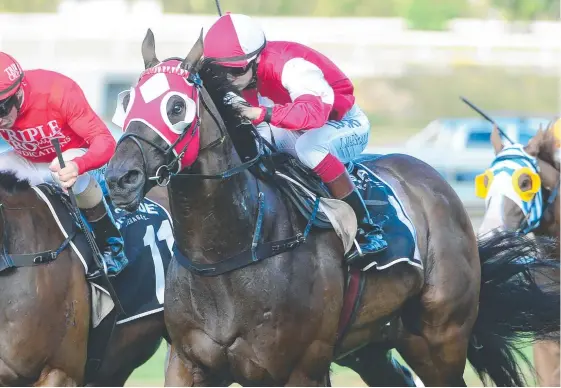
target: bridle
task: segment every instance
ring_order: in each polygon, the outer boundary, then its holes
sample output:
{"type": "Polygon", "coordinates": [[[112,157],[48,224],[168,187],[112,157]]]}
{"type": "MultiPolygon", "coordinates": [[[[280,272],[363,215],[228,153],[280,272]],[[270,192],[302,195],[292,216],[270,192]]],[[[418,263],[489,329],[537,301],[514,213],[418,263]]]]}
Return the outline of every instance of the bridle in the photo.
{"type": "MultiPolygon", "coordinates": [[[[219,137],[200,149],[199,154],[209,150],[223,143],[227,135],[226,127],[221,117],[214,114],[209,104],[213,105],[213,101],[206,101],[205,94],[201,92],[204,86],[198,74],[188,72],[187,70],[174,68],[170,71],[163,67],[153,67],[144,71],[139,78],[141,78],[147,74],[164,73],[168,72],[185,77],[188,82],[194,85],[193,91],[196,103],[196,118],[180,135],[171,145],[164,147],[138,134],[132,133],[125,133],[117,143],[117,147],[126,139],[132,140],[140,150],[143,162],[143,171],[147,174],[148,161],[141,141],[146,143],[153,147],[163,154],[167,163],[158,167],[154,176],[147,177],[147,181],[155,181],[157,185],[163,187],[168,185],[172,177],[195,177],[201,179],[225,179],[233,175],[243,172],[259,162],[264,154],[264,140],[252,125],[252,132],[258,143],[258,152],[256,156],[240,165],[220,173],[212,175],[189,173],[181,173],[180,168],[180,161],[200,128],[200,102],[221,131],[219,137]],[[188,134],[192,135],[189,140],[174,157],[174,149],[188,134]]],[[[161,63],[171,60],[181,60],[178,58],[168,58],[161,63]]]]}
{"type": "MultiPolygon", "coordinates": [[[[534,197],[530,206],[527,210],[527,213],[518,226],[515,233],[527,234],[537,227],[546,213],[546,212],[555,200],[558,194],[560,181],[559,179],[555,186],[551,191],[546,202],[542,206],[541,212],[537,218],[533,220],[529,220],[536,207],[537,199],[538,198],[534,197]]],[[[528,157],[521,153],[516,155],[505,155],[497,157],[492,163],[491,168],[497,164],[509,160],[519,160],[521,159],[529,163],[538,175],[540,171],[537,163],[532,160],[528,157]]],[[[542,189],[543,191],[543,184],[542,189]]]]}

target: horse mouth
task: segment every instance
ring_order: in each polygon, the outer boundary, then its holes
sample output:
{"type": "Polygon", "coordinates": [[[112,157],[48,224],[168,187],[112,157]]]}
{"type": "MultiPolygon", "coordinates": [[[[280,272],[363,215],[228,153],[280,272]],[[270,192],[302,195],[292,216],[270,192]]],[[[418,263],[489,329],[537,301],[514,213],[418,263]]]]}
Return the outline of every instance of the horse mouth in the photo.
{"type": "Polygon", "coordinates": [[[138,195],[136,195],[132,200],[124,199],[125,198],[117,199],[112,199],[113,203],[116,207],[120,208],[128,212],[133,212],[137,210],[140,204],[142,198],[138,195]]]}

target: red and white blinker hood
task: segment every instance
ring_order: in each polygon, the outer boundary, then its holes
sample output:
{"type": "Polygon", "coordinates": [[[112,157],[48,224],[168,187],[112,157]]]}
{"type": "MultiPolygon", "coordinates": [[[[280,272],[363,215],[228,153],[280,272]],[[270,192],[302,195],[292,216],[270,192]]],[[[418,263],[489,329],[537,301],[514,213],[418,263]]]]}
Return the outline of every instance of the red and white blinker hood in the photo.
{"type": "MultiPolygon", "coordinates": [[[[119,93],[116,109],[112,122],[126,131],[132,122],[141,122],[153,130],[171,147],[186,130],[190,130],[199,116],[199,95],[197,86],[186,79],[190,73],[180,67],[181,61],[175,59],[166,61],[146,70],[142,73],[136,86],[126,91],[119,93]],[[185,101],[185,118],[173,125],[168,118],[166,106],[172,96],[180,96],[185,101]],[[126,95],[130,95],[130,99],[126,108],[122,105],[126,95]]],[[[184,154],[180,159],[178,171],[193,164],[198,155],[199,147],[199,130],[195,129],[194,133],[189,133],[174,146],[173,152],[176,157],[186,148],[184,154]]]]}

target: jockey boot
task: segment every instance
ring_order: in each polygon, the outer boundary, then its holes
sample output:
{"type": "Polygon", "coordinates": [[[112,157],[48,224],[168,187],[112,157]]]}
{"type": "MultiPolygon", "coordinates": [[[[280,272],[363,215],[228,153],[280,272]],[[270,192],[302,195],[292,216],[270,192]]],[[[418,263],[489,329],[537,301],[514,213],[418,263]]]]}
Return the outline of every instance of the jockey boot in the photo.
{"type": "Polygon", "coordinates": [[[351,179],[350,174],[346,171],[333,181],[326,184],[332,195],[336,198],[344,201],[352,207],[356,215],[358,223],[357,240],[360,249],[356,253],[352,253],[346,260],[349,265],[358,260],[358,258],[371,254],[380,252],[386,249],[388,244],[383,236],[383,231],[380,225],[375,224],[371,218],[368,210],[360,194],[351,179]]]}
{"type": "MultiPolygon", "coordinates": [[[[107,270],[107,276],[116,276],[128,264],[128,260],[125,255],[123,238],[105,204],[105,199],[102,198],[100,202],[92,208],[86,209],[81,209],[84,215],[91,227],[94,233],[96,243],[101,251],[107,270]]],[[[94,278],[102,274],[99,269],[88,276],[94,278]]]]}

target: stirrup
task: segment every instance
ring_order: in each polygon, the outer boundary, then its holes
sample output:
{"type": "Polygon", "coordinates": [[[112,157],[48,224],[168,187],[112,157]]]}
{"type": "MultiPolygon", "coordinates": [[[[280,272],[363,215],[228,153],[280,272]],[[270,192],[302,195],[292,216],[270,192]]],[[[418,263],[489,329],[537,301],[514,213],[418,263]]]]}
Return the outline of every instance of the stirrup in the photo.
{"type": "Polygon", "coordinates": [[[124,244],[120,243],[110,243],[105,246],[103,252],[100,247],[101,259],[103,267],[102,269],[97,268],[94,272],[89,273],[85,276],[90,280],[100,277],[104,272],[109,277],[114,277],[120,274],[125,267],[129,264],[128,259],[124,253],[124,244]]]}
{"type": "Polygon", "coordinates": [[[359,262],[363,258],[372,255],[376,255],[384,251],[388,248],[388,243],[384,240],[385,244],[380,243],[382,246],[375,250],[366,252],[362,250],[360,242],[357,240],[361,237],[356,237],[354,243],[355,249],[347,253],[344,258],[346,264],[350,266],[354,265],[354,264],[359,262]]]}
{"type": "Polygon", "coordinates": [[[101,269],[97,268],[94,272],[88,273],[86,274],[86,278],[89,280],[93,280],[102,276],[103,273],[107,274],[108,272],[108,268],[104,258],[102,258],[102,260],[103,268],[101,269]]]}
{"type": "Polygon", "coordinates": [[[97,269],[93,272],[86,274],[86,279],[91,280],[101,277],[104,271],[109,278],[111,278],[115,277],[121,273],[124,268],[123,266],[118,272],[115,272],[109,271],[109,269],[106,262],[105,263],[105,259],[103,259],[103,264],[104,268],[103,270],[99,269],[97,269]]]}
{"type": "MultiPolygon", "coordinates": [[[[379,215],[375,217],[369,217],[368,223],[367,223],[369,231],[364,230],[365,235],[367,235],[371,233],[378,234],[383,234],[383,226],[389,219],[390,218],[386,215],[379,215]]],[[[359,227],[360,229],[360,224],[359,227]]]]}
{"type": "Polygon", "coordinates": [[[347,265],[351,265],[357,258],[360,258],[364,256],[364,255],[356,238],[353,240],[353,244],[355,248],[351,250],[344,256],[344,260],[347,265]]]}

